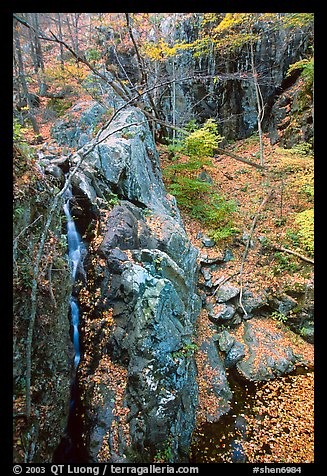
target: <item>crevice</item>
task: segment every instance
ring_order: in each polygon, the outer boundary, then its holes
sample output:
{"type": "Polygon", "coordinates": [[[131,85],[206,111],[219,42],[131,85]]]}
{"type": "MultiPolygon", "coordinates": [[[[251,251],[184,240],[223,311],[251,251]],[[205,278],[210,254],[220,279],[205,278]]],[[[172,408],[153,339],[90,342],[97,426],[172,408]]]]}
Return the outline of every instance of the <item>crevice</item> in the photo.
{"type": "MultiPolygon", "coordinates": [[[[86,463],[90,461],[82,437],[83,424],[82,415],[86,412],[81,400],[78,381],[78,368],[81,356],[80,335],[80,309],[78,301],[78,295],[81,287],[76,282],[81,281],[86,282],[86,277],[83,265],[83,261],[87,252],[85,245],[80,237],[79,231],[72,214],[73,207],[71,203],[81,203],[80,197],[78,200],[74,195],[72,189],[68,189],[64,209],[67,221],[68,254],[72,271],[73,287],[70,299],[70,332],[75,352],[74,363],[74,375],[71,388],[70,403],[68,419],[64,434],[59,444],[54,453],[53,458],[53,463],[86,463]]],[[[93,214],[89,214],[89,219],[93,214]]]]}

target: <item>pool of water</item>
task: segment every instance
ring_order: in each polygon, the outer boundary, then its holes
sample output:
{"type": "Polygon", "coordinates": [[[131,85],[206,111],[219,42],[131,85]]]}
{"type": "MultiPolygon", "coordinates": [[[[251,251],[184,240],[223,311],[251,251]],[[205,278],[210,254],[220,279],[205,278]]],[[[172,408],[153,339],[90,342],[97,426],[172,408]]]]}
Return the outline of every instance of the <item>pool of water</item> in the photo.
{"type": "Polygon", "coordinates": [[[221,417],[217,423],[207,423],[196,429],[193,435],[190,458],[190,463],[220,463],[225,462],[242,463],[246,462],[246,456],[241,443],[245,440],[247,430],[245,416],[252,412],[256,390],[260,384],[256,384],[242,380],[235,371],[231,369],[228,376],[230,387],[233,393],[233,398],[231,402],[231,407],[229,412],[221,417]]]}
{"type": "MultiPolygon", "coordinates": [[[[194,431],[191,448],[190,463],[247,463],[247,458],[243,443],[248,442],[255,448],[252,458],[262,462],[264,457],[272,454],[270,446],[263,441],[258,445],[252,427],[247,423],[247,419],[257,422],[256,426],[261,427],[266,417],[269,421],[269,415],[261,409],[258,413],[257,402],[257,395],[261,395],[267,406],[275,398],[277,406],[285,403],[284,390],[286,385],[292,383],[292,378],[300,375],[309,376],[307,369],[303,367],[297,367],[293,372],[283,377],[278,378],[279,382],[278,389],[273,395],[267,393],[267,382],[249,382],[240,378],[235,370],[230,371],[228,378],[233,395],[230,411],[221,417],[217,423],[206,423],[194,431]]],[[[281,425],[282,429],[280,435],[281,441],[287,442],[289,438],[288,434],[290,431],[285,424],[281,425]]],[[[289,400],[288,405],[292,405],[296,403],[289,400]]],[[[302,458],[301,453],[296,456],[302,458]]],[[[297,398],[295,393],[293,398],[297,398]]],[[[272,427],[267,430],[272,431],[272,427]]],[[[280,419],[282,423],[282,414],[280,419]]]]}

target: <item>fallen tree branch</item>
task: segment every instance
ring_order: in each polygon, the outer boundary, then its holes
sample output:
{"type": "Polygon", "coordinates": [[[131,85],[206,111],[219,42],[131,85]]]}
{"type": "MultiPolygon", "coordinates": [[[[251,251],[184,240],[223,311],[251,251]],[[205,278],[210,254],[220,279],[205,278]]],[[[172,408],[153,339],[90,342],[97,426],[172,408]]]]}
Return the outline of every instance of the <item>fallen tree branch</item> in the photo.
{"type": "Polygon", "coordinates": [[[314,264],[314,260],[297,252],[293,250],[291,250],[279,245],[271,244],[270,246],[274,249],[280,251],[288,253],[294,255],[307,262],[311,264],[314,264]]]}
{"type": "Polygon", "coordinates": [[[254,162],[239,156],[225,149],[220,148],[216,147],[214,151],[224,155],[226,155],[234,159],[242,162],[259,169],[260,170],[267,170],[267,166],[258,164],[254,162]]]}
{"type": "Polygon", "coordinates": [[[253,219],[249,235],[246,244],[242,259],[239,273],[240,275],[240,287],[239,304],[243,311],[246,316],[248,314],[244,307],[242,303],[243,285],[243,270],[250,244],[258,218],[261,212],[264,208],[268,202],[273,196],[275,191],[271,190],[270,190],[269,194],[263,199],[253,219]]]}

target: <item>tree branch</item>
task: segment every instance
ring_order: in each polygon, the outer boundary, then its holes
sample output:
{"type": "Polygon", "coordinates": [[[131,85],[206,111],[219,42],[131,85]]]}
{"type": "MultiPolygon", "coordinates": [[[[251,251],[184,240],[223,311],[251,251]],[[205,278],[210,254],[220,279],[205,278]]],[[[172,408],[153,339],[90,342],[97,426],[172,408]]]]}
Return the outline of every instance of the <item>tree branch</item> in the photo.
{"type": "Polygon", "coordinates": [[[269,194],[263,199],[253,219],[249,235],[246,244],[242,259],[239,273],[240,275],[240,287],[239,304],[243,311],[246,316],[247,312],[243,306],[242,302],[243,286],[243,270],[250,244],[258,218],[261,212],[264,208],[269,200],[273,197],[275,191],[271,190],[270,190],[269,194]]]}
{"type": "Polygon", "coordinates": [[[271,244],[270,246],[274,249],[280,251],[288,253],[294,255],[311,264],[314,264],[314,260],[297,252],[293,250],[291,250],[279,245],[271,244]]]}
{"type": "Polygon", "coordinates": [[[258,164],[254,162],[239,156],[225,149],[220,148],[216,147],[214,151],[224,155],[226,155],[234,159],[242,162],[259,169],[260,170],[267,170],[267,166],[258,164]]]}

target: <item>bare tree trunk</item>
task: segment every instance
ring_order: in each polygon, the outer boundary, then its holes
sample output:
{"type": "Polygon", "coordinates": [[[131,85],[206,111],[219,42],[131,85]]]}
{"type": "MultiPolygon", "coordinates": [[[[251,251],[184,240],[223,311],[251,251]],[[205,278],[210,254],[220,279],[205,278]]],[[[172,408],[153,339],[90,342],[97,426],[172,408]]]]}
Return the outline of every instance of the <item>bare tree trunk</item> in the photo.
{"type": "MultiPolygon", "coordinates": [[[[57,25],[58,37],[61,42],[63,38],[62,32],[62,28],[61,15],[60,13],[56,13],[57,19],[57,25]]],[[[59,44],[60,48],[60,56],[61,70],[64,71],[64,49],[62,44],[61,43],[59,44]]]]}
{"type": "MultiPolygon", "coordinates": [[[[125,13],[126,22],[129,34],[135,50],[136,54],[142,82],[145,85],[146,89],[149,89],[148,77],[144,63],[139,51],[137,44],[134,37],[131,25],[129,13],[125,13]]],[[[162,119],[155,105],[151,94],[147,92],[147,96],[151,107],[157,119],[162,119]]],[[[166,128],[161,123],[162,127],[161,129],[163,135],[166,136],[167,132],[166,128]]]]}
{"type": "MultiPolygon", "coordinates": [[[[176,77],[175,64],[175,60],[173,56],[172,60],[173,80],[172,87],[173,87],[172,108],[172,116],[173,126],[176,127],[176,80],[175,82],[176,77]]],[[[175,144],[176,134],[176,129],[173,129],[173,144],[175,144]]],[[[174,32],[175,34],[176,24],[176,14],[175,12],[173,16],[174,20],[174,32]]]]}
{"type": "Polygon", "coordinates": [[[38,79],[39,89],[39,93],[42,97],[47,92],[48,87],[45,81],[45,76],[43,55],[42,48],[39,36],[40,29],[39,28],[39,20],[38,13],[29,13],[30,18],[30,22],[33,26],[33,30],[28,30],[30,31],[31,43],[33,44],[34,58],[34,66],[38,79]]]}
{"type": "Polygon", "coordinates": [[[257,104],[257,113],[258,111],[257,118],[258,130],[260,145],[260,165],[264,165],[263,143],[262,128],[262,123],[264,116],[264,104],[263,99],[258,81],[258,76],[257,72],[255,68],[254,59],[253,42],[251,39],[250,45],[251,57],[251,61],[252,73],[254,82],[257,104]]]}
{"type": "Polygon", "coordinates": [[[26,100],[28,108],[27,115],[31,122],[34,130],[35,134],[39,135],[39,128],[36,120],[32,112],[33,108],[30,97],[26,80],[23,61],[19,34],[17,26],[17,22],[18,21],[14,20],[14,33],[15,51],[17,58],[18,76],[18,80],[23,92],[23,96],[26,100]]]}
{"type": "Polygon", "coordinates": [[[77,54],[78,56],[79,54],[79,43],[78,28],[78,24],[80,17],[81,14],[79,13],[75,13],[73,17],[74,21],[75,39],[75,50],[77,54]]]}
{"type": "MultiPolygon", "coordinates": [[[[79,63],[77,57],[78,59],[78,50],[76,47],[76,39],[72,31],[71,25],[68,14],[67,16],[67,21],[66,19],[68,29],[71,39],[73,49],[76,54],[75,59],[76,57],[77,62],[77,66],[79,67],[79,63]]],[[[72,21],[72,27],[73,25],[73,19],[72,21]]]]}

